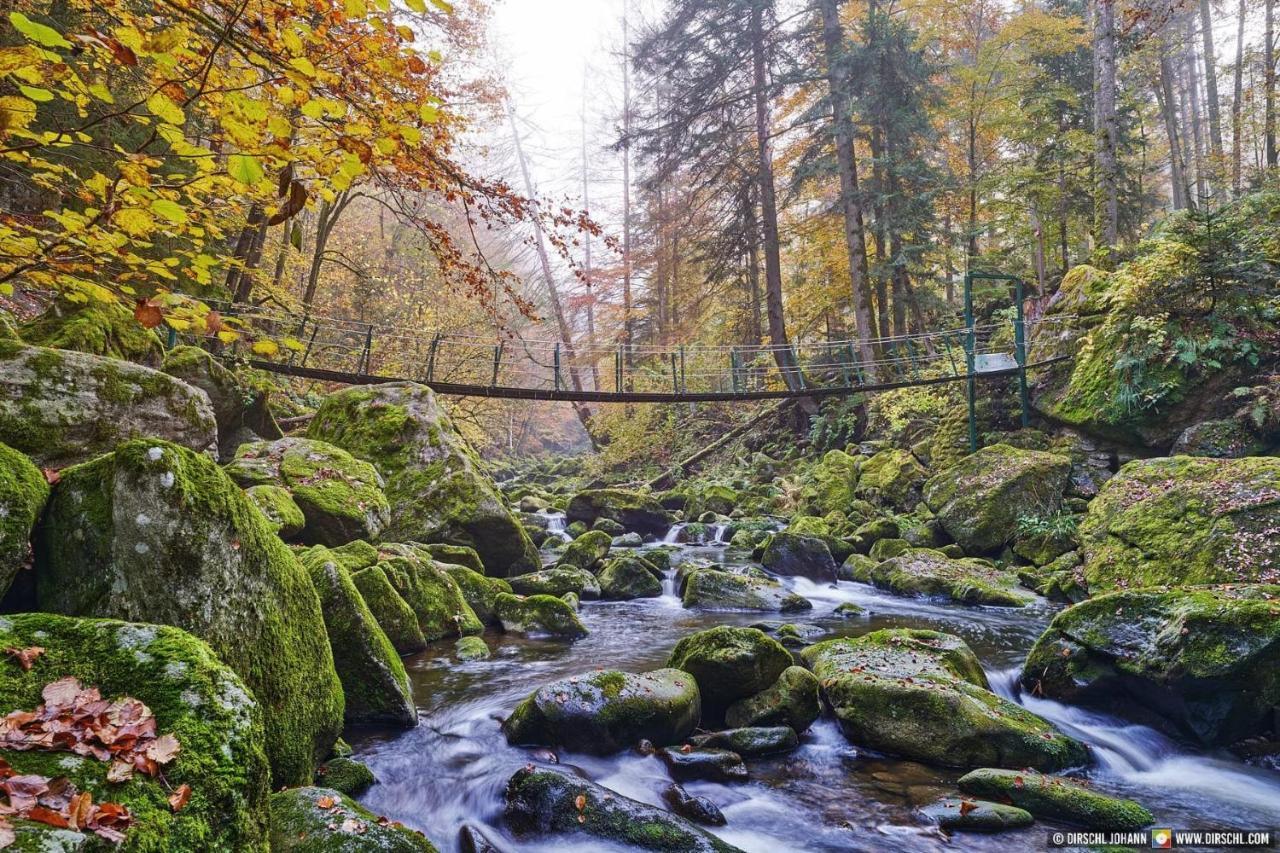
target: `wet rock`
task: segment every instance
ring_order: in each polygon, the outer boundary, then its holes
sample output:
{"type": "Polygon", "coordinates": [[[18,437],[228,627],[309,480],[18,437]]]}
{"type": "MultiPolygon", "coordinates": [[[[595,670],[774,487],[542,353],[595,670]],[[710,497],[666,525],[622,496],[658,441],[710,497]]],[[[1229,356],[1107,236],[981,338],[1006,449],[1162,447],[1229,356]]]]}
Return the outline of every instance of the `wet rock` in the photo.
{"type": "Polygon", "coordinates": [[[762,561],[765,568],[779,575],[805,577],[818,582],[828,582],[837,580],[837,565],[827,545],[819,538],[782,531],[774,535],[765,549],[762,561]]]}
{"type": "Polygon", "coordinates": [[[572,566],[583,570],[594,571],[607,556],[610,550],[612,539],[611,535],[603,531],[593,530],[585,533],[570,542],[558,559],[560,565],[572,566]]]}
{"type": "Polygon", "coordinates": [[[595,532],[601,532],[613,537],[619,536],[626,532],[625,526],[618,522],[610,518],[597,518],[591,525],[591,530],[595,532]]]}
{"type": "Polygon", "coordinates": [[[871,583],[872,572],[879,562],[870,556],[855,553],[851,555],[842,563],[837,572],[839,580],[871,583]]]}
{"type": "Polygon", "coordinates": [[[948,534],[969,553],[985,553],[997,550],[1013,538],[1020,518],[1048,518],[1058,513],[1071,469],[1071,458],[1047,452],[1019,449],[1002,443],[980,449],[931,478],[924,486],[924,500],[948,534]]]}
{"type": "Polygon", "coordinates": [[[740,755],[729,750],[713,748],[692,748],[687,746],[677,749],[660,749],[657,753],[666,765],[673,778],[679,781],[703,780],[721,782],[732,782],[745,781],[748,777],[748,771],[740,755]]]}
{"type": "Polygon", "coordinates": [[[641,557],[633,556],[624,556],[609,560],[599,574],[599,580],[602,597],[608,600],[626,600],[645,597],[656,597],[662,594],[661,572],[641,557]]]}
{"type": "Polygon", "coordinates": [[[805,732],[820,714],[819,685],[815,676],[805,668],[798,666],[790,666],[785,669],[774,683],[760,692],[739,700],[728,707],[725,713],[725,722],[732,728],[785,725],[798,732],[805,732]]]}
{"type": "Polygon", "coordinates": [[[496,625],[498,621],[495,606],[496,597],[503,593],[511,593],[514,589],[508,580],[487,577],[463,565],[454,565],[439,563],[439,567],[443,569],[456,584],[466,602],[480,621],[486,625],[496,625]]]}
{"type": "Polygon", "coordinates": [[[612,541],[612,547],[621,548],[640,548],[645,542],[639,533],[631,532],[615,537],[612,541]]]}
{"type": "Polygon", "coordinates": [[[572,591],[582,599],[592,600],[601,597],[601,583],[589,570],[560,565],[555,567],[527,574],[513,576],[507,579],[512,592],[521,595],[544,595],[559,596],[572,591]]]}
{"type": "Polygon", "coordinates": [[[508,853],[504,848],[500,847],[493,842],[477,827],[466,823],[459,831],[458,844],[461,853],[508,853]]]}
{"type": "Polygon", "coordinates": [[[1034,821],[1032,814],[1021,808],[988,801],[957,797],[947,797],[920,810],[930,820],[946,831],[997,832],[1030,826],[1034,821]]]}
{"type": "Polygon", "coordinates": [[[336,757],[330,759],[317,769],[317,783],[324,787],[336,790],[350,797],[358,797],[378,781],[372,772],[365,764],[347,757],[336,757]]]}
{"type": "Polygon", "coordinates": [[[689,742],[695,746],[728,750],[743,756],[756,756],[790,751],[798,747],[798,737],[796,731],[788,726],[755,726],[729,729],[690,737],[689,742]]]}
{"type": "Polygon", "coordinates": [[[1093,598],[1059,613],[1028,655],[1021,678],[1025,687],[1036,694],[1074,703],[1099,705],[1157,725],[1211,747],[1272,731],[1275,707],[1280,706],[1280,585],[1184,589],[1152,589],[1113,593],[1093,598]]]}
{"type": "Polygon", "coordinates": [[[580,610],[580,599],[575,593],[567,592],[559,597],[576,612],[580,610]]]}
{"type": "Polygon", "coordinates": [[[339,853],[357,853],[361,851],[378,851],[388,853],[437,853],[436,848],[420,833],[393,822],[383,822],[377,816],[337,790],[318,787],[304,787],[282,791],[271,796],[271,849],[274,853],[328,851],[339,853]]]}
{"type": "Polygon", "coordinates": [[[710,569],[699,569],[689,573],[685,579],[682,597],[684,607],[714,610],[745,610],[783,612],[797,612],[812,609],[812,603],[800,596],[787,590],[777,581],[771,578],[751,577],[745,575],[710,569]]]}
{"type": "Polygon", "coordinates": [[[622,525],[623,531],[633,531],[643,534],[661,536],[670,526],[673,518],[651,495],[620,489],[595,489],[581,492],[573,496],[566,509],[566,516],[571,521],[581,521],[590,525],[602,517],[622,525]]]}
{"type": "Polygon", "coordinates": [[[680,784],[672,783],[662,790],[662,798],[673,812],[696,823],[711,826],[724,826],[727,822],[719,807],[707,798],[689,794],[680,784]]]}
{"type": "Polygon", "coordinates": [[[1017,574],[995,569],[985,562],[972,559],[954,560],[930,549],[917,549],[879,563],[869,573],[870,580],[875,586],[902,595],[944,596],[960,603],[1012,607],[1022,607],[1032,602],[1034,597],[1020,588],[1017,574]]]}
{"type": "Polygon", "coordinates": [[[414,543],[383,543],[379,548],[380,561],[378,565],[401,597],[412,609],[425,638],[430,641],[452,636],[482,634],[484,625],[469,605],[462,590],[446,570],[432,559],[429,553],[414,543]]]}
{"type": "Polygon", "coordinates": [[[738,700],[754,695],[773,685],[792,662],[792,657],[783,646],[757,629],[719,626],[684,637],[677,643],[666,665],[690,673],[697,681],[702,696],[703,712],[708,720],[719,720],[728,707],[738,700]]]}
{"type": "Polygon", "coordinates": [[[64,472],[53,492],[38,534],[37,598],[40,609],[70,614],[120,618],[178,626],[206,641],[247,683],[266,713],[267,750],[276,785],[309,782],[317,761],[326,755],[341,729],[344,703],[317,592],[308,573],[245,495],[208,456],[159,440],[134,440],[121,445],[114,452],[64,472]]]}
{"type": "Polygon", "coordinates": [[[700,718],[701,702],[698,684],[686,673],[671,668],[638,674],[609,670],[586,673],[551,683],[537,690],[519,704],[502,726],[510,743],[521,745],[552,745],[595,754],[609,754],[631,747],[643,739],[661,745],[677,743],[692,733],[700,718]]]}
{"type": "Polygon", "coordinates": [[[961,790],[971,795],[1010,803],[1039,818],[1059,821],[1092,829],[1120,831],[1140,829],[1151,825],[1155,819],[1149,811],[1134,801],[1109,796],[1090,789],[1079,781],[1059,776],[1046,775],[1035,771],[984,768],[971,771],[957,782],[961,790]]]}
{"type": "Polygon", "coordinates": [[[351,577],[370,611],[381,627],[397,653],[403,655],[416,653],[426,648],[427,642],[413,610],[395,589],[381,566],[371,566],[353,573],[351,577]]]}
{"type": "Polygon", "coordinates": [[[540,566],[539,556],[527,533],[503,501],[476,453],[459,433],[429,387],[403,382],[347,389],[327,396],[309,426],[308,437],[337,445],[358,458],[371,462],[386,480],[386,493],[392,507],[390,524],[382,537],[389,540],[436,542],[473,547],[483,562],[486,576],[503,577],[535,570],[540,566]]]}
{"type": "Polygon", "coordinates": [[[690,822],[669,812],[632,800],[593,783],[558,771],[526,767],[516,772],[507,784],[505,814],[508,824],[518,833],[525,835],[559,833],[597,838],[610,843],[645,850],[671,851],[678,850],[687,853],[741,853],[738,849],[700,829],[690,822]]]}
{"type": "Polygon", "coordinates": [[[455,656],[461,661],[466,662],[489,659],[491,652],[484,640],[480,636],[461,637],[455,644],[455,656]]]}
{"type": "Polygon", "coordinates": [[[926,470],[909,451],[889,447],[876,453],[862,463],[856,490],[858,497],[870,499],[904,511],[910,511],[919,503],[922,487],[927,477],[926,470]]]}
{"type": "Polygon", "coordinates": [[[503,631],[529,635],[548,635],[556,637],[575,638],[585,636],[588,632],[571,606],[561,599],[547,595],[537,595],[522,597],[511,594],[499,594],[495,600],[495,610],[503,631]]]}
{"type": "Polygon", "coordinates": [[[33,529],[49,498],[50,488],[43,474],[27,456],[0,443],[0,598],[8,590],[20,570],[29,565],[32,556],[31,541],[33,529]]]}
{"type": "Polygon", "coordinates": [[[833,612],[834,615],[845,618],[852,618],[866,615],[867,612],[865,608],[852,602],[843,602],[837,605],[833,612]]]}
{"type": "Polygon", "coordinates": [[[206,393],[166,374],[136,364],[79,352],[26,346],[10,341],[0,341],[0,441],[29,456],[37,466],[59,469],[94,458],[133,438],[155,437],[213,456],[217,446],[216,422],[206,393]]]}
{"type": "Polygon", "coordinates": [[[1170,584],[1280,583],[1280,458],[1260,457],[1231,460],[1183,456],[1133,461],[1123,466],[1090,504],[1079,530],[1087,581],[1091,590],[1170,584]]]}
{"type": "Polygon", "coordinates": [[[1031,767],[1053,770],[1084,764],[1089,757],[1084,745],[1056,731],[1046,720],[990,692],[983,670],[971,649],[957,637],[929,630],[888,629],[858,637],[828,640],[806,648],[800,654],[818,678],[824,695],[848,740],[882,751],[945,766],[966,767],[990,766],[1031,767]]]}

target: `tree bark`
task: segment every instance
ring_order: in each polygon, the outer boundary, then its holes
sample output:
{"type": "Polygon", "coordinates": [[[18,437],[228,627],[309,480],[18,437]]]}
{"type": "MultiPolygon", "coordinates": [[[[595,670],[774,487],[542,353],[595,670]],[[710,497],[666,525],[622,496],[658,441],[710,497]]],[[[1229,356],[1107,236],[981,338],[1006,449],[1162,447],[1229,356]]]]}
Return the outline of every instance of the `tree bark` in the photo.
{"type": "Polygon", "coordinates": [[[844,60],[845,36],[839,20],[839,0],[821,0],[825,52],[829,92],[833,114],[833,135],[841,187],[840,201],[850,273],[851,294],[860,359],[870,382],[876,382],[875,356],[870,340],[873,336],[870,306],[871,298],[863,213],[859,194],[852,109],[851,84],[844,60]]]}
{"type": "Polygon", "coordinates": [[[1242,162],[1243,148],[1242,144],[1243,126],[1242,116],[1244,40],[1246,8],[1246,0],[1240,0],[1238,14],[1237,47],[1234,72],[1232,108],[1232,136],[1231,177],[1233,194],[1239,197],[1242,187],[1242,162]]]}
{"type": "Polygon", "coordinates": [[[1187,41],[1184,47],[1184,62],[1187,98],[1189,102],[1192,131],[1193,155],[1196,168],[1196,193],[1197,203],[1206,203],[1211,187],[1205,155],[1206,150],[1200,104],[1201,100],[1198,67],[1195,57],[1194,44],[1194,30],[1192,19],[1189,15],[1186,20],[1186,29],[1187,41]]]}
{"type": "Polygon", "coordinates": [[[629,21],[627,3],[623,2],[623,144],[622,148],[623,164],[623,237],[622,255],[623,269],[623,331],[624,361],[629,369],[633,362],[632,348],[633,339],[631,279],[632,275],[631,256],[632,237],[631,220],[631,192],[630,162],[631,104],[629,54],[629,21]]]}
{"type": "Polygon", "coordinates": [[[1156,91],[1169,145],[1170,167],[1171,198],[1174,211],[1187,208],[1186,197],[1187,186],[1184,179],[1181,148],[1179,140],[1177,112],[1177,103],[1173,92],[1171,64],[1168,57],[1167,46],[1163,42],[1160,46],[1159,71],[1159,84],[1156,91]]]}
{"type": "Polygon", "coordinates": [[[1276,74],[1274,26],[1274,10],[1275,0],[1265,0],[1264,57],[1264,121],[1265,155],[1268,168],[1273,168],[1277,166],[1280,155],[1277,150],[1276,129],[1276,106],[1275,102],[1276,74]]]}
{"type": "Polygon", "coordinates": [[[1095,0],[1093,42],[1096,61],[1095,151],[1098,186],[1095,191],[1095,232],[1098,240],[1109,250],[1115,247],[1118,237],[1118,168],[1117,155],[1118,123],[1116,109],[1116,38],[1114,12],[1114,0],[1095,0]]]}
{"type": "Polygon", "coordinates": [[[1205,77],[1205,88],[1210,134],[1210,150],[1212,157],[1212,172],[1217,175],[1224,162],[1224,151],[1221,113],[1217,82],[1217,64],[1212,29],[1212,15],[1210,0],[1200,0],[1199,5],[1205,77]]]}

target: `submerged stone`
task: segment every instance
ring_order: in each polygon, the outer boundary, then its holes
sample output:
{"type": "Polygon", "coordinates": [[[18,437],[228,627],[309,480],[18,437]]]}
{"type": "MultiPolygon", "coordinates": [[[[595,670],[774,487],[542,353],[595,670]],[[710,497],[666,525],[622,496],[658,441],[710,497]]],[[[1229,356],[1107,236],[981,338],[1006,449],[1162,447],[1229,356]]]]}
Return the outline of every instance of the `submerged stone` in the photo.
{"type": "Polygon", "coordinates": [[[994,832],[1029,827],[1034,821],[1032,814],[1024,809],[996,802],[958,797],[947,797],[920,810],[930,820],[946,831],[994,832]]]}
{"type": "Polygon", "coordinates": [[[572,639],[586,636],[588,632],[579,619],[573,607],[562,599],[548,595],[535,595],[524,597],[503,593],[495,598],[495,612],[503,630],[507,632],[529,635],[547,635],[572,639]]]}
{"type": "Polygon", "coordinates": [[[1060,821],[1092,829],[1117,831],[1136,830],[1152,825],[1154,818],[1149,811],[1134,801],[1109,796],[1090,789],[1079,781],[1059,776],[1046,775],[1035,771],[985,768],[971,771],[957,782],[961,790],[972,795],[1008,802],[1040,818],[1060,821]]]}
{"type": "Polygon", "coordinates": [[[698,824],[713,826],[722,826],[726,824],[726,820],[720,809],[711,801],[705,797],[691,795],[683,787],[676,783],[672,783],[663,789],[662,797],[673,812],[698,824]]]}
{"type": "Polygon", "coordinates": [[[756,756],[790,751],[796,748],[799,742],[796,731],[788,726],[756,726],[735,728],[693,736],[688,741],[695,746],[728,750],[743,756],[756,756]]]}
{"type": "Polygon", "coordinates": [[[679,781],[705,780],[719,782],[745,781],[749,776],[748,771],[740,755],[729,750],[709,747],[688,748],[684,747],[679,749],[663,749],[658,751],[658,755],[666,765],[673,778],[679,781]]]}

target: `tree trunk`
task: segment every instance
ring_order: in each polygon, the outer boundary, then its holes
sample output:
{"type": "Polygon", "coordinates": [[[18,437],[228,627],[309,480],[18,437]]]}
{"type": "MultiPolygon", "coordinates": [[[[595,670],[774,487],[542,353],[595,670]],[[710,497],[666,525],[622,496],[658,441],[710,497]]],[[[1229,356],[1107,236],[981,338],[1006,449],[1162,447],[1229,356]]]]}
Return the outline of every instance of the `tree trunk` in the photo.
{"type": "MultiPolygon", "coordinates": [[[[759,185],[763,249],[765,260],[765,298],[770,340],[776,362],[789,389],[795,391],[803,389],[803,380],[790,348],[785,325],[779,234],[770,133],[770,108],[768,97],[763,24],[764,0],[756,0],[752,9],[750,26],[757,163],[756,177],[759,185]]],[[[816,411],[816,406],[809,400],[809,407],[816,411]]]]}
{"type": "Polygon", "coordinates": [[[755,347],[759,347],[763,339],[763,321],[760,289],[759,246],[759,230],[754,203],[749,193],[744,193],[746,234],[747,238],[746,267],[746,282],[749,289],[749,299],[750,311],[748,337],[748,343],[755,347]]]}
{"type": "Polygon", "coordinates": [[[1171,194],[1173,210],[1181,210],[1186,208],[1186,185],[1183,172],[1181,151],[1178,129],[1177,107],[1172,84],[1172,71],[1167,52],[1167,45],[1161,43],[1160,48],[1159,71],[1159,85],[1156,91],[1169,145],[1171,194]]]}
{"type": "Polygon", "coordinates": [[[1034,237],[1033,246],[1033,261],[1036,273],[1037,287],[1037,294],[1043,296],[1047,291],[1046,255],[1044,230],[1039,210],[1038,198],[1033,193],[1029,200],[1029,215],[1034,237]]]}
{"type": "Polygon", "coordinates": [[[870,284],[865,242],[863,213],[859,196],[850,82],[844,59],[844,33],[839,20],[838,0],[821,0],[825,51],[829,91],[833,114],[833,136],[841,188],[840,201],[849,266],[852,303],[860,358],[869,381],[876,382],[875,356],[870,340],[873,336],[870,306],[870,284]]]}
{"type": "Polygon", "coordinates": [[[624,1],[623,9],[623,141],[622,151],[623,163],[623,242],[622,251],[623,273],[623,331],[624,361],[629,369],[632,365],[632,304],[631,281],[632,272],[631,259],[631,199],[630,156],[629,152],[631,125],[631,104],[629,58],[629,23],[627,5],[624,1]]]}
{"type": "Polygon", "coordinates": [[[225,282],[225,287],[234,302],[244,301],[248,296],[247,291],[242,295],[242,279],[247,279],[245,263],[250,254],[261,223],[265,218],[263,208],[255,203],[251,207],[232,253],[232,259],[240,261],[239,265],[233,265],[229,268],[225,282]]]}
{"type": "Polygon", "coordinates": [[[1184,63],[1187,95],[1189,102],[1192,131],[1193,154],[1196,167],[1196,187],[1197,203],[1206,203],[1211,190],[1205,153],[1206,149],[1200,105],[1201,97],[1199,82],[1198,64],[1195,59],[1194,44],[1194,31],[1192,19],[1189,15],[1186,20],[1187,43],[1184,47],[1184,63]]]}
{"type": "Polygon", "coordinates": [[[1205,87],[1210,133],[1210,149],[1212,156],[1212,173],[1218,175],[1224,161],[1224,151],[1220,104],[1217,83],[1217,64],[1212,29],[1212,14],[1209,0],[1200,0],[1199,5],[1205,76],[1205,87]]]}
{"type": "MultiPolygon", "coordinates": [[[[600,382],[599,369],[595,351],[597,345],[594,312],[595,293],[593,289],[592,240],[589,232],[584,234],[584,267],[583,274],[587,291],[587,297],[585,309],[590,355],[589,360],[593,390],[600,390],[600,382]]],[[[590,188],[588,162],[587,129],[587,69],[584,63],[581,123],[581,154],[582,204],[584,210],[590,212],[590,188]]]]}
{"type": "Polygon", "coordinates": [[[1244,39],[1246,11],[1246,0],[1240,0],[1238,14],[1237,47],[1234,72],[1232,108],[1232,137],[1231,176],[1233,194],[1239,197],[1242,187],[1243,124],[1242,117],[1244,39]]]}
{"type": "Polygon", "coordinates": [[[1265,0],[1264,55],[1264,127],[1266,164],[1268,168],[1277,167],[1279,155],[1277,150],[1275,89],[1276,85],[1276,66],[1274,28],[1274,10],[1275,0],[1265,0]]]}
{"type": "Polygon", "coordinates": [[[1095,0],[1093,43],[1096,60],[1095,147],[1097,182],[1095,201],[1095,232],[1098,240],[1109,250],[1113,249],[1118,239],[1118,168],[1117,155],[1118,123],[1116,111],[1116,39],[1114,13],[1114,0],[1095,0]]]}

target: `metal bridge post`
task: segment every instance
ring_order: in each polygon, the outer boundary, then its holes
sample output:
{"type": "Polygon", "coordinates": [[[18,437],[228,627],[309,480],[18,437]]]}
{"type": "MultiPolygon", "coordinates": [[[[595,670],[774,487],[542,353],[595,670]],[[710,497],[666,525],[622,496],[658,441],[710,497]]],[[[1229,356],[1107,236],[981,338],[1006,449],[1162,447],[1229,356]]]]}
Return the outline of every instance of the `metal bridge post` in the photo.
{"type": "Polygon", "coordinates": [[[791,357],[792,366],[795,373],[797,383],[800,389],[806,389],[806,384],[803,371],[800,365],[798,351],[796,347],[793,345],[788,347],[791,357]]]}
{"type": "Polygon", "coordinates": [[[845,387],[852,387],[852,381],[851,372],[854,360],[854,353],[852,343],[847,343],[845,347],[846,352],[844,353],[841,364],[843,381],[845,387]]]}
{"type": "Polygon", "coordinates": [[[1023,300],[1023,281],[1018,277],[1015,281],[1016,318],[1015,323],[1015,356],[1018,366],[1018,378],[1021,413],[1021,425],[1025,428],[1030,426],[1029,412],[1030,406],[1026,374],[1027,354],[1023,300]]]}
{"type": "Polygon", "coordinates": [[[974,323],[972,292],[973,272],[967,272],[964,281],[964,317],[966,328],[965,347],[967,372],[966,383],[968,411],[968,427],[970,452],[977,452],[978,442],[976,412],[976,384],[975,371],[976,331],[974,323]]]}
{"type": "Polygon", "coordinates": [[[679,383],[677,373],[677,355],[675,351],[671,351],[669,355],[671,371],[671,375],[673,386],[673,393],[679,395],[679,383]]]}
{"type": "Polygon", "coordinates": [[[679,349],[680,379],[680,387],[682,392],[687,392],[687,387],[685,361],[685,348],[682,344],[679,349]]]}
{"type": "Polygon", "coordinates": [[[623,349],[620,344],[615,353],[615,384],[617,393],[622,393],[623,389],[623,349]]]}
{"type": "Polygon", "coordinates": [[[958,376],[958,367],[955,358],[952,345],[950,341],[950,333],[945,333],[942,337],[951,365],[953,376],[958,376]]]}
{"type": "Polygon", "coordinates": [[[494,349],[494,357],[492,374],[490,386],[492,387],[496,386],[499,374],[500,364],[505,345],[505,341],[501,341],[494,349]]]}
{"type": "Polygon", "coordinates": [[[741,393],[740,383],[739,368],[738,364],[739,360],[738,352],[736,347],[730,349],[730,363],[731,383],[734,393],[741,393]]]}
{"type": "Polygon", "coordinates": [[[436,358],[442,334],[438,333],[433,336],[429,351],[426,380],[429,385],[433,381],[436,358]]]}
{"type": "MultiPolygon", "coordinates": [[[[301,365],[305,367],[313,348],[315,340],[320,329],[319,324],[315,323],[314,327],[309,339],[301,360],[301,365]]],[[[300,327],[301,329],[305,329],[306,319],[304,318],[300,327]]]]}
{"type": "Polygon", "coordinates": [[[373,333],[373,324],[367,326],[364,349],[362,354],[360,370],[360,375],[368,375],[370,365],[373,333]]]}
{"type": "Polygon", "coordinates": [[[562,389],[561,368],[561,351],[560,344],[558,341],[554,347],[554,390],[558,392],[562,389]]]}

